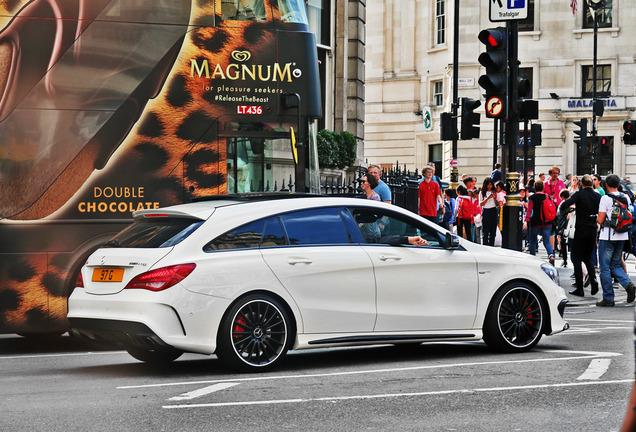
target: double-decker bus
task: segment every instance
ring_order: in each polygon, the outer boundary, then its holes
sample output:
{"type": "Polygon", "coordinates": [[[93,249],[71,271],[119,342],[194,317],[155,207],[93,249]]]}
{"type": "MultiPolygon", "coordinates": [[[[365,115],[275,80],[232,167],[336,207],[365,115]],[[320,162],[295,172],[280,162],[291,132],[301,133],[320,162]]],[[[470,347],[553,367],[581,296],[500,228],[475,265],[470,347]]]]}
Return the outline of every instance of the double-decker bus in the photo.
{"type": "Polygon", "coordinates": [[[13,0],[0,3],[0,332],[25,334],[66,331],[67,301],[86,256],[132,221],[132,211],[181,203],[202,196],[241,193],[259,193],[292,188],[296,191],[318,192],[315,118],[321,116],[317,53],[314,36],[308,29],[304,0],[13,0]]]}

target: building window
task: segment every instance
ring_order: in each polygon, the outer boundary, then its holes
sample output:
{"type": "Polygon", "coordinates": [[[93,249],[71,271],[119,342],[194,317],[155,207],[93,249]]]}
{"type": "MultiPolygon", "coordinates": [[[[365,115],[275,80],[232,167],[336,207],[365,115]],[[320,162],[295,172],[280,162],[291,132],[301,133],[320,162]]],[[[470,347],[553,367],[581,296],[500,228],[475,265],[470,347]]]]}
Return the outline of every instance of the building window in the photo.
{"type": "Polygon", "coordinates": [[[330,0],[306,0],[307,12],[310,30],[315,33],[317,43],[326,46],[331,46],[330,33],[330,0]]]}
{"type": "MultiPolygon", "coordinates": [[[[611,93],[611,65],[597,65],[596,86],[597,97],[608,97],[611,93]]],[[[582,73],[582,97],[593,97],[593,92],[594,88],[593,83],[593,66],[583,66],[582,73]]]]}
{"type": "MultiPolygon", "coordinates": [[[[607,27],[612,27],[612,6],[613,0],[605,0],[603,5],[598,9],[598,28],[607,27]]],[[[594,28],[594,19],[592,14],[593,10],[589,5],[587,0],[582,2],[583,4],[583,28],[594,28]]]]}
{"type": "Polygon", "coordinates": [[[435,174],[438,178],[442,178],[442,169],[443,149],[442,144],[434,144],[429,146],[429,162],[433,163],[435,167],[435,174]]]}
{"type": "Polygon", "coordinates": [[[444,102],[444,96],[443,81],[435,81],[433,84],[433,101],[435,106],[443,106],[444,102]]]}
{"type": "Polygon", "coordinates": [[[435,21],[435,45],[442,45],[446,43],[445,35],[446,33],[446,17],[445,6],[446,0],[436,0],[435,21]]]}
{"type": "Polygon", "coordinates": [[[526,19],[519,21],[518,27],[520,31],[534,31],[534,8],[535,0],[529,0],[528,5],[528,15],[526,19]]]}
{"type": "Polygon", "coordinates": [[[518,73],[518,74],[520,78],[524,78],[528,80],[528,88],[529,86],[528,94],[524,97],[527,99],[532,99],[533,95],[533,68],[529,67],[522,67],[524,68],[519,68],[518,73]]]}

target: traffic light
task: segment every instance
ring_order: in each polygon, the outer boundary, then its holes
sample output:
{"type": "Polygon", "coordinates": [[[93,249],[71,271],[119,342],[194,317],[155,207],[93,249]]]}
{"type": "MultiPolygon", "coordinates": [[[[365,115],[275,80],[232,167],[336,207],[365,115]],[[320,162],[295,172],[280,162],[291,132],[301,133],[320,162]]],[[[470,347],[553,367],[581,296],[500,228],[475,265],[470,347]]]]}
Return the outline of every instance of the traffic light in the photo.
{"type": "Polygon", "coordinates": [[[468,98],[461,98],[461,140],[469,140],[475,138],[479,138],[480,134],[480,114],[473,111],[481,105],[481,101],[468,98]]]}
{"type": "Polygon", "coordinates": [[[440,139],[444,141],[450,141],[454,140],[457,135],[457,125],[456,118],[453,118],[452,113],[445,112],[440,114],[440,139]]]}
{"type": "Polygon", "coordinates": [[[574,121],[574,124],[580,128],[574,131],[574,135],[579,137],[573,140],[579,149],[580,147],[582,155],[587,155],[588,151],[587,144],[587,119],[582,119],[578,121],[574,121]]]}
{"type": "Polygon", "coordinates": [[[533,147],[541,146],[542,142],[542,128],[541,124],[532,124],[531,127],[531,143],[533,147]]]}
{"type": "MultiPolygon", "coordinates": [[[[497,106],[506,102],[507,88],[507,44],[508,34],[506,28],[502,27],[487,29],[481,31],[478,36],[479,41],[486,45],[486,52],[479,55],[478,60],[480,64],[486,68],[486,74],[479,77],[478,82],[481,87],[486,91],[485,96],[487,103],[487,108],[491,105],[497,106]],[[493,97],[495,102],[488,103],[493,97]]],[[[486,115],[489,117],[498,117],[502,111],[499,107],[495,112],[486,108],[486,115]]]]}
{"type": "Polygon", "coordinates": [[[623,138],[626,145],[636,145],[636,120],[628,120],[623,123],[623,128],[625,132],[623,138]]]}

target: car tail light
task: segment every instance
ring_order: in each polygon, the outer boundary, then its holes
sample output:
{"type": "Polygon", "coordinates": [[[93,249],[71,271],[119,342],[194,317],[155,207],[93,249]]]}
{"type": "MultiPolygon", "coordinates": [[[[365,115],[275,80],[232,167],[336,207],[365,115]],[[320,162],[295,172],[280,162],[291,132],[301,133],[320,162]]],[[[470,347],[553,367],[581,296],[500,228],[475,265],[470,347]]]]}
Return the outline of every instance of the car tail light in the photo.
{"type": "Polygon", "coordinates": [[[78,288],[84,288],[83,276],[82,275],[81,270],[76,281],[75,287],[78,288]]]}
{"type": "Polygon", "coordinates": [[[196,264],[192,263],[179,265],[164,267],[146,272],[136,276],[126,285],[125,289],[144,289],[152,291],[160,291],[175,285],[187,277],[195,268],[196,264]]]}

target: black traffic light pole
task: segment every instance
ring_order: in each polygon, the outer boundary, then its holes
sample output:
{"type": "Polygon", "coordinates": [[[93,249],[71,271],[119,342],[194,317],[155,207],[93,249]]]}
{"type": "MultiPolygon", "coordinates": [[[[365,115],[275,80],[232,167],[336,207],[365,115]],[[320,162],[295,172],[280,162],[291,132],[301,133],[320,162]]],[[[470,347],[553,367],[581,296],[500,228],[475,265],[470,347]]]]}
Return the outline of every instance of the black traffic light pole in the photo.
{"type": "Polygon", "coordinates": [[[517,144],[519,140],[518,95],[518,21],[507,21],[508,37],[508,47],[509,53],[508,58],[509,74],[507,99],[506,134],[506,142],[509,154],[509,165],[506,177],[507,185],[506,203],[503,209],[503,220],[502,247],[513,250],[522,251],[522,210],[519,193],[519,175],[516,162],[517,156],[517,144]]]}
{"type": "MultiPolygon", "coordinates": [[[[458,149],[457,122],[458,106],[459,102],[458,98],[459,52],[459,0],[454,0],[454,22],[453,61],[453,81],[452,85],[453,91],[451,113],[452,111],[453,125],[453,131],[451,155],[452,160],[456,161],[458,156],[458,149]]],[[[458,182],[458,168],[455,166],[451,166],[450,183],[452,188],[456,189],[458,182]]]]}

